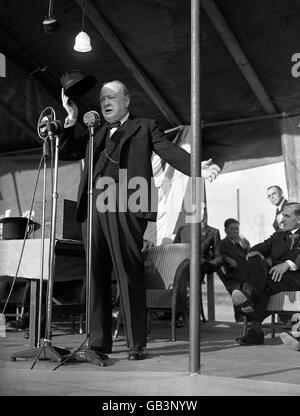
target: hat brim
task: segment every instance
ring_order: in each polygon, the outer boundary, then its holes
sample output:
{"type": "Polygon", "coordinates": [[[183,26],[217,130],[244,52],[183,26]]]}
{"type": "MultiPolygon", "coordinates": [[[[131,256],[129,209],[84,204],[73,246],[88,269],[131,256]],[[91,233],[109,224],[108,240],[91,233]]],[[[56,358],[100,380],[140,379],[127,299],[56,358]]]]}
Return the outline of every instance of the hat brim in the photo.
{"type": "Polygon", "coordinates": [[[90,90],[95,86],[97,82],[96,78],[90,75],[86,76],[80,80],[76,81],[71,85],[64,89],[64,92],[66,96],[74,100],[80,97],[86,93],[90,90]]]}

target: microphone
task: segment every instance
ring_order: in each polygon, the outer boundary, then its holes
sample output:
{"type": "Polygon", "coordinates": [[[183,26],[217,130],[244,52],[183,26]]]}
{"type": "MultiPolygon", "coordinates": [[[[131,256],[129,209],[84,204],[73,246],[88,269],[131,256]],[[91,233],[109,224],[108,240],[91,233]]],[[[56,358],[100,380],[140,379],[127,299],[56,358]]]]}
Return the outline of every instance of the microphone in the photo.
{"type": "Polygon", "coordinates": [[[60,120],[56,120],[50,121],[48,117],[44,117],[42,120],[42,121],[39,126],[41,132],[44,136],[46,133],[46,132],[54,134],[58,134],[62,133],[63,129],[63,126],[61,121],[60,120]]]}
{"type": "Polygon", "coordinates": [[[100,117],[98,112],[92,110],[84,114],[83,119],[84,124],[89,127],[96,126],[100,124],[100,117]]]}

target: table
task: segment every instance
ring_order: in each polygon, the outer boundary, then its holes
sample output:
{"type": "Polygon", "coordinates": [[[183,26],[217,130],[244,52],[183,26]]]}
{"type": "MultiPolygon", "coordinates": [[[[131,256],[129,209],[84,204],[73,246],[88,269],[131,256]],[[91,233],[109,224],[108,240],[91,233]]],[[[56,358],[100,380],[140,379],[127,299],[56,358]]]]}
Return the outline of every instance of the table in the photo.
{"type": "MultiPolygon", "coordinates": [[[[38,286],[40,279],[41,272],[40,268],[41,248],[41,239],[27,239],[25,245],[23,254],[18,273],[18,281],[24,280],[26,281],[30,280],[30,315],[29,338],[29,343],[32,348],[37,345],[37,325],[38,303],[38,286]]],[[[85,279],[85,259],[83,243],[75,240],[56,240],[55,245],[55,265],[54,282],[61,282],[85,279]]],[[[23,243],[23,240],[0,240],[0,280],[7,280],[9,276],[12,280],[16,273],[23,243]]],[[[47,281],[49,276],[49,252],[50,238],[44,240],[44,263],[43,281],[47,281]]]]}

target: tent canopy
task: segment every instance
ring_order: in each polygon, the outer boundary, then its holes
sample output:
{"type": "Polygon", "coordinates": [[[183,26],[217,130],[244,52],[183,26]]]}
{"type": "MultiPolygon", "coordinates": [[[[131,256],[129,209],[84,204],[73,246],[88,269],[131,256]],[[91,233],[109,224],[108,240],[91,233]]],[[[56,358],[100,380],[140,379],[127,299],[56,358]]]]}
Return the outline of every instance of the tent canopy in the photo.
{"type": "MultiPolygon", "coordinates": [[[[48,12],[48,0],[34,0],[24,3],[17,0],[0,1],[0,52],[6,57],[6,77],[0,78],[0,154],[41,147],[36,131],[36,124],[42,110],[49,105],[55,109],[57,118],[63,120],[65,116],[60,99],[60,75],[72,68],[97,77],[98,85],[78,100],[81,120],[84,113],[92,109],[99,111],[98,95],[102,82],[120,78],[127,86],[131,94],[131,110],[134,115],[158,119],[165,129],[190,123],[190,2],[186,0],[84,0],[62,0],[54,2],[54,15],[60,22],[60,30],[49,35],[44,33],[42,22],[48,12]],[[80,53],[73,50],[75,36],[82,28],[82,4],[85,8],[84,30],[90,35],[93,49],[90,53],[80,53]]],[[[300,52],[300,3],[296,0],[202,0],[201,27],[201,66],[202,88],[201,94],[203,133],[203,157],[213,157],[217,163],[234,162],[232,166],[244,166],[245,159],[261,164],[282,156],[278,119],[270,119],[239,124],[215,125],[216,122],[284,113],[288,114],[300,112],[300,82],[292,68],[297,62],[292,61],[293,54],[300,52]]]]}

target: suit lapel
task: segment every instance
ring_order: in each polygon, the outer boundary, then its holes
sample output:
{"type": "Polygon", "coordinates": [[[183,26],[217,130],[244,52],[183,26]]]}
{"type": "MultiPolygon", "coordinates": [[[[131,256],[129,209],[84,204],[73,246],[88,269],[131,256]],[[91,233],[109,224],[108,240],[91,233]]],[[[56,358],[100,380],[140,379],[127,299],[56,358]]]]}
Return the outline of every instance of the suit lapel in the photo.
{"type": "MultiPolygon", "coordinates": [[[[139,127],[138,123],[133,119],[129,118],[125,124],[118,129],[119,131],[124,133],[121,138],[120,143],[120,150],[121,152],[121,148],[126,141],[134,134],[139,127]]],[[[96,133],[95,137],[94,142],[93,156],[94,162],[101,148],[104,147],[103,144],[105,141],[106,137],[108,133],[108,127],[109,126],[105,125],[96,133]]],[[[84,177],[87,177],[87,166],[88,164],[86,162],[83,174],[84,177]]],[[[88,160],[88,148],[87,146],[86,160],[88,160]]]]}
{"type": "Polygon", "coordinates": [[[105,140],[106,136],[108,132],[108,126],[106,125],[104,125],[97,133],[95,137],[94,144],[93,155],[95,159],[96,153],[96,152],[102,145],[105,140]]]}
{"type": "Polygon", "coordinates": [[[121,153],[121,149],[125,142],[133,135],[139,127],[137,120],[131,119],[129,118],[126,123],[122,126],[120,127],[120,131],[124,131],[124,133],[121,138],[120,145],[120,151],[121,153]]]}
{"type": "Polygon", "coordinates": [[[292,242],[290,238],[289,237],[289,233],[287,232],[282,231],[278,231],[276,234],[278,233],[278,238],[280,238],[280,243],[275,243],[278,251],[277,252],[277,257],[280,257],[285,253],[290,250],[291,242],[292,242]]]}

